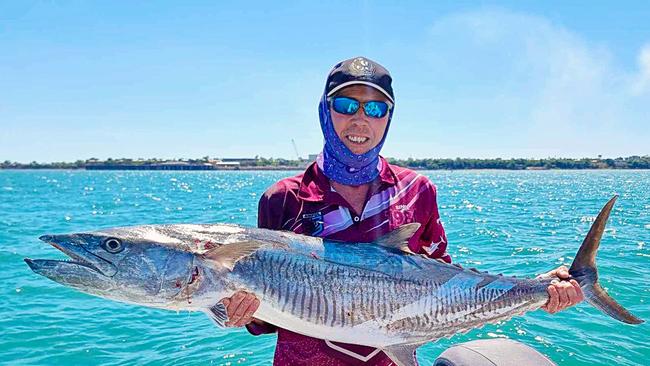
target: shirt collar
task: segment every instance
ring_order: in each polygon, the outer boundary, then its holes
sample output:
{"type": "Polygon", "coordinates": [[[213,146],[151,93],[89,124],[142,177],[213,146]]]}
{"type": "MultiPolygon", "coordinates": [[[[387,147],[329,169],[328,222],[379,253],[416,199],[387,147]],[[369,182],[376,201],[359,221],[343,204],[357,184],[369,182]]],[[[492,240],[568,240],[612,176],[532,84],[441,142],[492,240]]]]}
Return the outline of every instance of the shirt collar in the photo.
{"type": "MultiPolygon", "coordinates": [[[[326,194],[331,194],[331,186],[329,180],[318,166],[317,162],[313,162],[306,170],[301,181],[298,196],[302,200],[315,202],[324,200],[326,194]]],[[[381,166],[379,177],[381,185],[394,186],[397,182],[396,174],[386,160],[380,156],[381,166]]]]}

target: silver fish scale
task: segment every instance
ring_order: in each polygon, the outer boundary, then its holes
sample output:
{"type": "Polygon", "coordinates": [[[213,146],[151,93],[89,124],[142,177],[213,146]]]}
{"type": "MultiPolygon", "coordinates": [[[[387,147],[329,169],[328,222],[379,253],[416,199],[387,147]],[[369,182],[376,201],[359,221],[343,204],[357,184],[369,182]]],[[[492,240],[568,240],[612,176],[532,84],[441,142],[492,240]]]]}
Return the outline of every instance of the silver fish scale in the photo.
{"type": "MultiPolygon", "coordinates": [[[[65,253],[73,260],[24,259],[33,271],[55,281],[101,297],[154,307],[204,311],[220,326],[228,315],[219,301],[239,290],[252,291],[262,301],[254,316],[289,330],[315,337],[348,343],[363,344],[383,349],[396,364],[413,365],[413,351],[423,343],[511,317],[541,307],[548,300],[547,287],[551,279],[526,280],[492,275],[463,269],[416,255],[405,255],[401,248],[419,228],[418,224],[407,224],[378,239],[373,243],[344,243],[287,232],[220,224],[210,225],[181,224],[106,229],[90,233],[76,233],[64,235],[45,235],[39,238],[65,253]],[[107,248],[109,240],[115,240],[118,247],[107,248]]],[[[644,322],[629,312],[608,295],[599,283],[595,259],[605,225],[615,201],[614,196],[599,213],[578,251],[568,273],[581,285],[587,300],[598,309],[617,320],[631,325],[644,322]]]]}
{"type": "Polygon", "coordinates": [[[432,334],[441,337],[470,329],[487,322],[502,320],[534,307],[539,307],[546,298],[546,285],[536,280],[522,280],[472,272],[454,267],[453,276],[441,282],[439,276],[412,278],[407,279],[366,268],[333,263],[305,255],[297,255],[278,249],[261,249],[251,256],[237,263],[233,271],[233,279],[278,309],[310,323],[329,327],[350,328],[372,323],[391,334],[408,334],[410,338],[420,335],[424,339],[431,339],[432,334]]]}

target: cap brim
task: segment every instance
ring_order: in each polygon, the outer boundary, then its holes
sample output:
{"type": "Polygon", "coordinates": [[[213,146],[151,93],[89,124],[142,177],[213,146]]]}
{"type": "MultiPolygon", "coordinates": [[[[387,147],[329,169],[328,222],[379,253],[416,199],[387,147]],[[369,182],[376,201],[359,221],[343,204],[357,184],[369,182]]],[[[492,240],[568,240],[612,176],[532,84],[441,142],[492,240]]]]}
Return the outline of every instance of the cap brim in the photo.
{"type": "Polygon", "coordinates": [[[338,91],[348,86],[353,85],[364,85],[369,86],[379,91],[383,94],[388,98],[390,102],[394,104],[394,100],[393,99],[388,92],[387,92],[382,88],[376,84],[370,82],[358,80],[352,80],[354,81],[349,81],[341,84],[332,89],[327,95],[328,98],[338,91]]]}

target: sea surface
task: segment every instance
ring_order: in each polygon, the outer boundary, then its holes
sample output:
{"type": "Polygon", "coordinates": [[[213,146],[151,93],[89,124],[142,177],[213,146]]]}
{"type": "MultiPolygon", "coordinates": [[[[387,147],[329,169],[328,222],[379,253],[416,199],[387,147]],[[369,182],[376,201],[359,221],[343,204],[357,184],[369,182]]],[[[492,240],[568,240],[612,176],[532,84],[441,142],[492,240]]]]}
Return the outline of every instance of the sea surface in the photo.
{"type": "MultiPolygon", "coordinates": [[[[257,202],[262,192],[275,181],[295,172],[176,172],[0,171],[0,344],[0,364],[29,365],[95,364],[104,365],[270,365],[274,350],[275,335],[255,337],[240,329],[217,329],[203,313],[171,312],[124,304],[86,295],[33,274],[22,258],[63,258],[62,254],[37,239],[42,234],[93,230],[106,227],[144,224],[224,222],[255,226],[257,202]]],[[[650,321],[650,171],[423,171],[438,187],[440,213],[448,235],[450,252],[455,262],[491,272],[530,277],[570,262],[599,210],[615,193],[620,195],[604,236],[598,258],[601,281],[613,297],[638,316],[650,321]]],[[[429,365],[446,348],[459,342],[497,337],[514,339],[534,347],[561,365],[650,365],[650,325],[630,326],[615,321],[585,303],[553,316],[539,310],[497,325],[492,325],[425,345],[417,351],[421,365],[429,365]]]]}

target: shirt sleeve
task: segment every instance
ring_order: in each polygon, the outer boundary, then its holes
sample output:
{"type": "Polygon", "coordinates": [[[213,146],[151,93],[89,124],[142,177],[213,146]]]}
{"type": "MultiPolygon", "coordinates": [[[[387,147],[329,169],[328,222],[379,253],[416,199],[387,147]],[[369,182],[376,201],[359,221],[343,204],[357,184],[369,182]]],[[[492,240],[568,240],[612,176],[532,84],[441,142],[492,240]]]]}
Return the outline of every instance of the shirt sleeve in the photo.
{"type": "Polygon", "coordinates": [[[276,184],[268,189],[261,197],[258,204],[258,227],[273,230],[283,230],[284,208],[287,192],[283,190],[276,184]]]}
{"type": "Polygon", "coordinates": [[[444,228],[442,224],[438,209],[437,200],[436,187],[430,182],[426,182],[429,186],[426,206],[430,207],[429,217],[422,221],[426,222],[418,239],[419,253],[434,259],[440,259],[447,263],[451,263],[451,257],[447,252],[447,247],[448,243],[444,228]]]}

